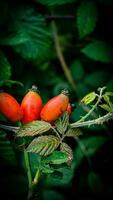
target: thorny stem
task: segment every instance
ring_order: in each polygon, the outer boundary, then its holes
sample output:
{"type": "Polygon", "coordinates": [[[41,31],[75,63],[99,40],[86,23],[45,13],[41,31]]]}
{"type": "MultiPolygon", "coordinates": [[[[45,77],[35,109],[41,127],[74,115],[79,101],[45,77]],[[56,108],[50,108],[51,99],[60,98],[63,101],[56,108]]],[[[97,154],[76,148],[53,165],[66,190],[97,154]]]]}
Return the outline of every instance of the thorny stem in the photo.
{"type": "Polygon", "coordinates": [[[97,107],[100,102],[102,98],[103,91],[105,90],[105,87],[101,88],[100,89],[100,94],[99,92],[97,103],[96,101],[95,105],[93,105],[92,109],[83,117],[77,122],[82,122],[86,120],[92,113],[97,107]]]}
{"type": "Polygon", "coordinates": [[[52,21],[52,25],[53,37],[55,46],[56,52],[62,68],[67,79],[70,84],[75,91],[76,91],[76,87],[73,79],[69,69],[64,58],[60,45],[59,38],[57,33],[57,29],[54,21],[52,21]]]}
{"type": "Polygon", "coordinates": [[[84,122],[78,122],[80,121],[70,124],[71,129],[72,128],[82,127],[94,125],[104,124],[102,123],[109,121],[107,120],[113,119],[113,113],[107,113],[107,114],[103,116],[93,120],[89,120],[84,122]]]}

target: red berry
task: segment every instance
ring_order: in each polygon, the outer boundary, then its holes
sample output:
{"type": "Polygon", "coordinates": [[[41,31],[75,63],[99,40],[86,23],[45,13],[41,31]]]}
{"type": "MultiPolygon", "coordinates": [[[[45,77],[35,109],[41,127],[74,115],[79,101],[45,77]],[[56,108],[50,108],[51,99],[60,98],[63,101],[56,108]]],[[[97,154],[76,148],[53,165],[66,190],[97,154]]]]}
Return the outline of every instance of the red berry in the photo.
{"type": "Polygon", "coordinates": [[[9,94],[4,92],[1,92],[0,95],[0,112],[9,120],[13,122],[16,122],[21,120],[23,115],[23,112],[19,104],[15,98],[9,94]]]}
{"type": "Polygon", "coordinates": [[[69,114],[70,116],[72,112],[72,107],[70,103],[68,103],[67,111],[69,114]]]}
{"type": "Polygon", "coordinates": [[[36,86],[32,86],[31,90],[25,95],[22,101],[21,105],[22,111],[23,109],[23,114],[22,123],[26,124],[27,123],[32,122],[34,120],[39,120],[40,118],[40,113],[43,106],[42,100],[40,96],[37,92],[37,90],[36,86]]]}
{"type": "Polygon", "coordinates": [[[50,122],[50,123],[53,122],[61,116],[67,109],[68,104],[69,100],[68,96],[66,91],[64,91],[59,95],[54,97],[47,102],[43,108],[41,112],[41,119],[45,121],[50,122]]]}

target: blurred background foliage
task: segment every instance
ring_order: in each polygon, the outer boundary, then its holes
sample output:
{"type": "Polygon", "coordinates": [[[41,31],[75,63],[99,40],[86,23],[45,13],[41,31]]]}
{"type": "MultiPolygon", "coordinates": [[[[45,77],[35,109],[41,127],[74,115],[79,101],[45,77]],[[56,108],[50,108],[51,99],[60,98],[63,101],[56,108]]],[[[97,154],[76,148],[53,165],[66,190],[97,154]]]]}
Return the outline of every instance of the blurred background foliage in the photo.
{"type": "MultiPolygon", "coordinates": [[[[102,86],[106,86],[109,90],[113,91],[113,78],[112,74],[113,56],[113,29],[112,25],[113,19],[113,0],[39,0],[15,1],[1,0],[0,3],[0,90],[11,93],[20,102],[28,89],[35,83],[38,87],[44,103],[57,94],[64,88],[68,88],[70,92],[70,102],[76,104],[76,108],[72,115],[71,120],[73,122],[80,118],[85,112],[79,104],[79,100],[86,94],[102,86]],[[63,57],[64,66],[61,61],[60,56],[63,57]],[[59,50],[61,55],[59,56],[59,50]]],[[[74,153],[74,159],[71,167],[62,167],[57,170],[57,173],[43,176],[40,181],[39,185],[36,189],[36,194],[34,199],[42,199],[47,200],[52,199],[56,200],[73,199],[77,198],[81,200],[98,199],[113,199],[113,178],[112,174],[113,164],[113,144],[112,123],[102,126],[88,127],[81,130],[82,134],[79,142],[70,140],[67,142],[71,143],[74,153]]],[[[22,149],[19,145],[19,141],[13,136],[11,132],[5,132],[0,130],[0,171],[1,177],[0,181],[1,185],[1,196],[9,200],[17,199],[26,199],[28,185],[24,163],[22,149]]],[[[38,155],[30,154],[33,171],[37,168],[37,163],[38,155]]],[[[1,114],[0,121],[9,123],[1,114]]],[[[98,110],[94,114],[98,116],[98,110]]]]}

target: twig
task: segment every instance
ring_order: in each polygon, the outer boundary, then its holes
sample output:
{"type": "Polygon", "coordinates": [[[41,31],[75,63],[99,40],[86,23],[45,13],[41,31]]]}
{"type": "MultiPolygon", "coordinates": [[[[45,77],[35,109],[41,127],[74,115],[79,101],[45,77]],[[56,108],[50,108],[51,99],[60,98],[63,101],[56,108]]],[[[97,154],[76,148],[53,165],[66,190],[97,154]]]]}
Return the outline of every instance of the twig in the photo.
{"type": "Polygon", "coordinates": [[[61,49],[59,39],[57,32],[57,29],[54,21],[52,21],[52,28],[54,41],[56,52],[62,68],[67,79],[70,84],[75,91],[76,91],[76,87],[70,71],[66,63],[61,49]]]}
{"type": "Polygon", "coordinates": [[[83,122],[77,122],[70,124],[71,129],[72,128],[82,127],[94,125],[104,124],[102,123],[109,121],[107,120],[113,119],[113,113],[107,113],[107,114],[103,116],[96,119],[83,122]]]}
{"type": "Polygon", "coordinates": [[[88,118],[97,107],[100,102],[102,98],[103,91],[105,90],[105,87],[102,88],[100,88],[100,94],[99,92],[97,103],[96,101],[95,105],[93,105],[92,109],[88,111],[88,113],[77,122],[81,122],[88,118]]]}
{"type": "Polygon", "coordinates": [[[44,18],[48,20],[71,20],[75,19],[75,16],[71,15],[63,15],[65,16],[59,15],[45,15],[44,18]]]}

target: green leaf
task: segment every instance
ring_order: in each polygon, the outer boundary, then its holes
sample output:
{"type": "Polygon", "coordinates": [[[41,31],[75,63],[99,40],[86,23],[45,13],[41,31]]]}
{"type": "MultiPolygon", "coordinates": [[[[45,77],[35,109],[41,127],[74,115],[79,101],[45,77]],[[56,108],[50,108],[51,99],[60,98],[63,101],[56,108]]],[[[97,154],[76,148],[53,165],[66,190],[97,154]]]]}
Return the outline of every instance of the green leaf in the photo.
{"type": "Polygon", "coordinates": [[[67,138],[68,137],[72,137],[75,138],[81,135],[82,134],[79,128],[69,128],[66,133],[67,138]]]}
{"type": "Polygon", "coordinates": [[[11,80],[3,80],[1,81],[0,82],[0,86],[1,86],[5,85],[10,87],[10,86],[14,85],[18,85],[22,87],[25,85],[19,81],[11,80]]]}
{"type": "Polygon", "coordinates": [[[68,161],[68,157],[66,153],[62,151],[63,152],[59,151],[54,151],[53,153],[44,160],[44,162],[47,162],[53,164],[57,164],[55,165],[65,163],[68,161]]]}
{"type": "Polygon", "coordinates": [[[68,186],[71,181],[73,177],[74,171],[72,168],[68,167],[61,167],[63,168],[59,168],[56,172],[57,173],[53,172],[55,173],[49,175],[46,180],[46,185],[50,187],[53,186],[51,187],[58,186],[63,186],[61,187],[66,186],[68,186]]]}
{"type": "Polygon", "coordinates": [[[93,156],[105,142],[106,142],[107,138],[102,136],[91,136],[88,138],[82,139],[78,141],[78,145],[74,152],[74,156],[75,160],[74,163],[74,167],[76,168],[80,165],[84,158],[84,156],[87,160],[87,158],[93,156]]]}
{"type": "Polygon", "coordinates": [[[43,192],[43,200],[48,200],[52,199],[57,200],[65,200],[64,196],[60,193],[58,193],[58,192],[53,190],[52,188],[52,190],[48,189],[45,189],[43,192]]]}
{"type": "Polygon", "coordinates": [[[87,1],[88,2],[84,1],[86,2],[82,2],[78,8],[77,13],[77,25],[80,39],[81,38],[82,38],[94,31],[95,25],[96,27],[97,17],[97,10],[95,2],[91,1],[93,2],[87,1]]]}
{"type": "Polygon", "coordinates": [[[104,186],[102,182],[101,177],[93,172],[90,172],[88,175],[88,184],[90,188],[94,193],[101,194],[101,192],[105,191],[104,190],[104,186]]]}
{"type": "Polygon", "coordinates": [[[70,165],[73,159],[73,152],[69,145],[68,144],[63,142],[60,146],[60,150],[66,154],[67,154],[67,164],[69,164],[70,165]]]}
{"type": "Polygon", "coordinates": [[[88,94],[81,100],[81,104],[82,103],[87,105],[94,101],[97,96],[95,92],[92,92],[88,94]]]}
{"type": "Polygon", "coordinates": [[[41,169],[42,173],[49,174],[53,173],[54,171],[54,169],[53,168],[48,165],[50,164],[45,163],[41,163],[41,169]]]}
{"type": "Polygon", "coordinates": [[[83,79],[82,81],[81,81],[75,85],[78,86],[76,88],[76,92],[79,99],[80,99],[88,93],[89,93],[89,89],[87,85],[85,83],[83,79]]]}
{"type": "Polygon", "coordinates": [[[108,104],[110,103],[110,99],[108,95],[105,93],[103,96],[104,101],[108,104]]]}
{"type": "Polygon", "coordinates": [[[1,166],[5,164],[8,165],[12,165],[16,166],[17,164],[16,160],[16,156],[12,145],[10,141],[9,141],[5,132],[0,130],[0,161],[1,159],[0,166],[1,166]]]}
{"type": "Polygon", "coordinates": [[[55,121],[55,125],[56,129],[60,132],[58,133],[64,134],[67,129],[67,128],[69,124],[69,116],[68,112],[65,112],[62,116],[55,121]]]}
{"type": "MultiPolygon", "coordinates": [[[[40,167],[41,156],[39,154],[35,154],[30,152],[29,155],[29,162],[33,164],[30,165],[31,171],[33,176],[35,176],[36,172],[40,167]]],[[[42,164],[42,163],[41,162],[41,164],[42,164]]]]}
{"type": "Polygon", "coordinates": [[[21,137],[28,136],[33,136],[37,135],[42,134],[50,130],[51,128],[51,124],[47,122],[43,121],[39,121],[38,120],[34,121],[22,126],[17,133],[17,136],[21,137]]]}
{"type": "Polygon", "coordinates": [[[83,78],[85,73],[84,70],[84,69],[81,62],[78,60],[74,62],[73,62],[70,67],[70,69],[72,76],[75,81],[79,81],[83,78]]]}
{"type": "Polygon", "coordinates": [[[35,1],[47,6],[55,6],[64,4],[69,3],[75,2],[78,0],[35,0],[35,1]]]}
{"type": "Polygon", "coordinates": [[[60,143],[59,138],[56,137],[52,135],[48,135],[50,136],[39,136],[39,137],[34,139],[29,145],[26,150],[28,152],[39,153],[41,155],[46,156],[50,154],[58,147],[60,143]]]}
{"type": "Polygon", "coordinates": [[[46,26],[44,18],[35,11],[32,7],[24,6],[18,6],[11,10],[12,14],[12,20],[10,24],[9,22],[9,28],[10,30],[7,36],[2,36],[0,39],[0,43],[4,45],[11,45],[17,53],[18,52],[23,57],[26,59],[34,59],[38,58],[47,57],[47,53],[49,50],[51,41],[51,37],[49,29],[46,26]]]}
{"type": "Polygon", "coordinates": [[[113,62],[113,51],[111,47],[106,43],[101,41],[92,41],[94,42],[90,43],[81,50],[81,52],[87,56],[88,57],[96,61],[98,61],[106,63],[113,62]]]}
{"type": "Polygon", "coordinates": [[[106,92],[105,95],[109,96],[113,96],[113,92],[106,92]]]}
{"type": "Polygon", "coordinates": [[[85,79],[85,84],[88,84],[86,85],[93,87],[91,88],[97,89],[99,87],[103,87],[103,85],[106,85],[109,79],[109,73],[108,75],[107,71],[99,70],[95,71],[94,72],[87,75],[85,79]]]}
{"type": "Polygon", "coordinates": [[[113,112],[113,104],[111,109],[109,106],[109,105],[106,104],[103,104],[99,105],[99,106],[108,112],[113,112]]]}
{"type": "Polygon", "coordinates": [[[0,50],[0,81],[10,79],[11,75],[11,66],[3,52],[0,50]]]}

